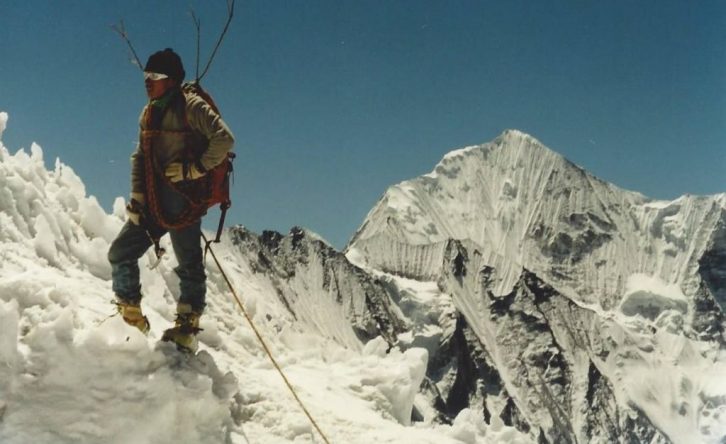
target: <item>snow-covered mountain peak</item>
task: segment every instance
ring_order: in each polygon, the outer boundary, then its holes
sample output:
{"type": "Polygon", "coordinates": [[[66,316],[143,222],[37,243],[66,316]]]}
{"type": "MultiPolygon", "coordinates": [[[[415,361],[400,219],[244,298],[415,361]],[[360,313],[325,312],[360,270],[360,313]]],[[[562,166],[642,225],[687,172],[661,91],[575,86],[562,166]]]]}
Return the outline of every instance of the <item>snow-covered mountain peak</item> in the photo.
{"type": "Polygon", "coordinates": [[[543,143],[533,136],[517,129],[506,129],[490,143],[493,145],[499,147],[513,147],[520,146],[530,150],[538,150],[542,154],[559,154],[545,146],[543,143]]]}
{"type": "MultiPolygon", "coordinates": [[[[723,196],[683,196],[672,201],[656,201],[600,180],[527,134],[510,129],[489,143],[448,152],[431,173],[392,186],[370,212],[347,248],[348,257],[360,265],[411,281],[432,282],[452,299],[456,331],[443,339],[429,372],[448,407],[461,405],[460,381],[481,372],[469,381],[468,403],[482,405],[485,417],[496,403],[517,406],[519,419],[509,417],[510,407],[498,411],[513,424],[525,417],[540,425],[539,442],[668,442],[707,442],[724,435],[725,426],[712,423],[711,404],[725,410],[722,401],[706,403],[694,410],[661,410],[661,405],[684,405],[692,393],[676,395],[677,400],[667,400],[667,388],[684,382],[681,374],[667,371],[674,342],[677,350],[699,350],[674,359],[707,368],[723,343],[723,309],[726,305],[726,216],[723,196]],[[651,367],[657,384],[644,384],[634,376],[651,367]],[[448,347],[457,342],[468,351],[447,362],[448,347]],[[502,386],[515,402],[489,398],[488,392],[503,393],[502,386]],[[459,357],[468,353],[478,363],[461,363],[459,357]],[[637,418],[634,422],[618,423],[605,418],[637,418]],[[488,386],[484,393],[474,390],[478,383],[488,386]],[[697,431],[686,424],[708,424],[697,431]],[[556,393],[568,395],[553,402],[556,393]],[[456,381],[450,392],[446,381],[456,381]],[[536,386],[548,392],[531,391],[536,386]]],[[[451,316],[440,316],[438,327],[451,331],[451,316]]],[[[710,388],[695,396],[711,400],[710,388]]]]}
{"type": "MultiPolygon", "coordinates": [[[[493,235],[503,235],[506,231],[522,238],[528,228],[526,224],[513,227],[508,224],[515,216],[538,211],[543,198],[562,197],[575,206],[583,206],[582,194],[606,193],[614,187],[599,180],[548,148],[533,137],[516,130],[507,130],[490,143],[455,150],[444,156],[431,173],[395,185],[388,189],[379,203],[370,212],[363,227],[359,230],[352,242],[367,238],[386,230],[396,231],[399,236],[414,244],[423,244],[450,239],[470,239],[481,244],[493,235]],[[481,225],[474,222],[483,218],[494,222],[495,231],[483,231],[481,225]]],[[[641,201],[645,199],[635,193],[625,193],[630,200],[641,201]]],[[[579,207],[580,212],[586,213],[588,209],[579,207]]]]}
{"type": "MultiPolygon", "coordinates": [[[[617,304],[625,289],[625,283],[633,273],[647,273],[669,282],[689,286],[691,295],[697,288],[698,259],[705,250],[721,219],[722,197],[684,196],[671,202],[653,200],[602,181],[545,146],[533,137],[516,130],[507,130],[490,143],[454,151],[446,155],[431,173],[392,186],[370,212],[348,247],[358,257],[367,257],[375,267],[405,251],[395,245],[420,246],[441,245],[450,239],[471,240],[493,262],[504,256],[513,267],[525,267],[545,277],[564,291],[579,294],[582,301],[612,306],[617,304]],[[602,279],[613,286],[594,284],[602,279]]],[[[511,276],[519,274],[512,269],[511,276]]]]}
{"type": "Polygon", "coordinates": [[[496,157],[497,161],[504,156],[514,162],[515,167],[524,168],[530,168],[535,166],[542,160],[556,158],[561,161],[568,162],[562,156],[548,148],[534,137],[518,130],[507,129],[491,142],[480,145],[475,145],[453,150],[447,153],[437,165],[431,173],[424,175],[424,177],[436,178],[440,175],[450,178],[455,178],[460,170],[460,163],[490,162],[492,156],[496,157]]]}

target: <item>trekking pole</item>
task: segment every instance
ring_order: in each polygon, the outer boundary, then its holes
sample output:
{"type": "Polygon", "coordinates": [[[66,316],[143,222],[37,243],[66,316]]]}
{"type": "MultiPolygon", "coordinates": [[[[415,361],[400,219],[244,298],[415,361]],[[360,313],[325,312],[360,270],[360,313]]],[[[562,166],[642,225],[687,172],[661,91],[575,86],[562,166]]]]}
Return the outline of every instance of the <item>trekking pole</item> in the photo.
{"type": "Polygon", "coordinates": [[[327,444],[331,444],[299,397],[281,368],[273,356],[269,348],[249,315],[240,300],[238,296],[211,247],[211,243],[207,239],[203,232],[202,237],[206,244],[208,249],[230,290],[236,302],[270,360],[282,378],[286,385],[301,408],[323,440],[327,444]]]}

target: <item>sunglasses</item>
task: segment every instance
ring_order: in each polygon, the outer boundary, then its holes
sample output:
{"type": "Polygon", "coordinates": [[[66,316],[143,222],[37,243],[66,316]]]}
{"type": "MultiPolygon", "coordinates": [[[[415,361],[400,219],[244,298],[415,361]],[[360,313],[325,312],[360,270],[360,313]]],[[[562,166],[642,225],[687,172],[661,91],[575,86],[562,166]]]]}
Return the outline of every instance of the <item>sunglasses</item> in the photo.
{"type": "Polygon", "coordinates": [[[150,80],[155,81],[164,79],[168,78],[168,75],[160,73],[144,71],[144,79],[146,80],[150,80]]]}

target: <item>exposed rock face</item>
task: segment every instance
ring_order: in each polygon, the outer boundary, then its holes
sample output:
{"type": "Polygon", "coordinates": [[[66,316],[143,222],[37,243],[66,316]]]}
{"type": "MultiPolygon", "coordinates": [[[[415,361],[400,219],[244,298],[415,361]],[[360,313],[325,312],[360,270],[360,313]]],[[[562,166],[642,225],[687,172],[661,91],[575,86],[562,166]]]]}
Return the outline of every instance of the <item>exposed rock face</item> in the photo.
{"type": "Polygon", "coordinates": [[[396,335],[404,330],[405,326],[398,316],[385,285],[348,261],[343,254],[335,250],[323,241],[303,229],[295,227],[287,236],[271,231],[265,231],[259,236],[239,226],[230,229],[230,238],[253,271],[268,278],[279,299],[296,321],[311,326],[323,335],[353,348],[360,348],[362,342],[381,335],[390,343],[395,342],[396,335]]]}
{"type": "Polygon", "coordinates": [[[445,263],[441,284],[451,295],[465,322],[460,320],[456,334],[468,339],[459,343],[459,348],[468,351],[470,364],[459,366],[457,381],[466,380],[468,384],[454,384],[448,396],[458,398],[463,386],[479,388],[478,396],[470,396],[470,400],[481,400],[484,416],[499,415],[506,425],[514,425],[525,431],[539,430],[536,435],[546,442],[588,442],[598,438],[611,443],[627,437],[626,442],[666,442],[644,416],[622,404],[605,372],[609,372],[607,362],[617,345],[602,340],[604,323],[594,311],[580,306],[525,269],[510,291],[505,294],[497,294],[492,289],[498,287],[495,269],[481,264],[481,256],[474,253],[467,263],[468,271],[460,266],[464,248],[460,243],[445,263]]]}
{"type": "Polygon", "coordinates": [[[713,339],[721,336],[723,332],[723,311],[726,307],[726,211],[721,207],[719,220],[715,227],[707,244],[707,248],[699,260],[699,271],[702,281],[694,299],[694,313],[698,313],[693,321],[696,330],[702,332],[703,337],[713,339]]]}
{"type": "Polygon", "coordinates": [[[726,302],[726,195],[707,197],[685,196],[671,202],[655,201],[599,180],[547,148],[533,138],[516,131],[507,131],[490,144],[457,150],[445,156],[432,173],[391,187],[369,214],[347,248],[348,257],[367,268],[420,281],[436,281],[442,293],[450,295],[455,307],[455,329],[440,324],[445,333],[430,357],[427,390],[444,421],[450,420],[464,407],[479,409],[488,422],[494,415],[528,433],[541,442],[669,442],[663,424],[653,424],[640,400],[625,393],[631,377],[624,368],[658,356],[659,332],[723,346],[723,307],[726,302]],[[643,287],[643,279],[657,283],[662,292],[643,287]]]}

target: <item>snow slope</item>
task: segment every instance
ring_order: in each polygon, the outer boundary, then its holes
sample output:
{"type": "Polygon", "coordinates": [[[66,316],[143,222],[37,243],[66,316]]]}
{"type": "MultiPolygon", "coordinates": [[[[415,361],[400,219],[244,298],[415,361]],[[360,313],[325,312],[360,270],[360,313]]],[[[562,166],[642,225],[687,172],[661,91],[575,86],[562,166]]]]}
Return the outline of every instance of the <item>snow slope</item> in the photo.
{"type": "MultiPolygon", "coordinates": [[[[143,307],[153,326],[148,338],[126,326],[114,312],[106,250],[125,220],[123,199],[116,199],[113,214],[106,214],[70,167],[56,160],[53,170],[46,170],[40,146],[12,154],[0,142],[0,428],[0,443],[287,443],[322,442],[296,404],[228,294],[221,273],[208,262],[208,310],[201,322],[200,353],[189,359],[157,343],[163,330],[173,322],[177,283],[172,255],[167,256],[156,271],[147,269],[151,253],[142,260],[143,307]]],[[[474,411],[464,408],[450,426],[427,421],[410,424],[414,405],[426,406],[418,390],[426,371],[427,351],[419,347],[391,348],[384,337],[396,330],[395,307],[387,307],[382,300],[361,300],[357,289],[380,285],[362,278],[348,279],[334,290],[310,270],[330,270],[319,264],[291,269],[284,280],[280,261],[270,263],[275,272],[260,269],[260,250],[251,255],[250,244],[228,234],[215,249],[247,309],[286,374],[331,443],[465,443],[530,442],[530,438],[497,420],[487,423],[474,411]],[[390,329],[370,320],[384,313],[392,314],[390,329]],[[342,306],[327,297],[339,297],[350,304],[342,306]],[[325,306],[325,317],[316,310],[325,306]]],[[[363,273],[335,259],[333,269],[341,273],[363,273]]],[[[0,112],[0,141],[9,115],[0,112]]],[[[308,236],[308,244],[324,252],[325,247],[308,236]]]]}

